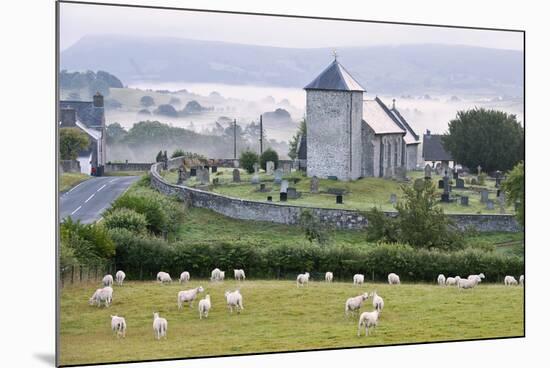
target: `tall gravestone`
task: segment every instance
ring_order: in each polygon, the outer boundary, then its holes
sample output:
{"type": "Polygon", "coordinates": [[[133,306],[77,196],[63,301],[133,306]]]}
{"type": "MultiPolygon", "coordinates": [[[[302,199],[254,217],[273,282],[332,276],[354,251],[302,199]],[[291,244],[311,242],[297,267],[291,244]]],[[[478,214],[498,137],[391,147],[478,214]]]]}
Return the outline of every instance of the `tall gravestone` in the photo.
{"type": "Polygon", "coordinates": [[[319,191],[319,179],[317,176],[313,176],[311,179],[310,184],[310,193],[318,193],[319,191]]]}
{"type": "Polygon", "coordinates": [[[200,170],[200,174],[199,179],[201,184],[209,184],[210,182],[210,173],[208,169],[207,168],[203,168],[200,170]]]}
{"type": "Polygon", "coordinates": [[[462,206],[468,206],[469,204],[469,197],[467,196],[461,196],[460,198],[460,202],[462,206]]]}
{"type": "Polygon", "coordinates": [[[424,169],[424,178],[427,180],[431,179],[432,171],[432,167],[428,164],[427,163],[424,169]]]}
{"type": "Polygon", "coordinates": [[[443,179],[443,193],[441,196],[441,201],[446,203],[450,202],[450,188],[449,179],[448,175],[445,175],[443,179]]]}
{"type": "Polygon", "coordinates": [[[487,203],[489,199],[489,194],[488,190],[484,189],[480,192],[481,197],[480,200],[481,203],[487,203]]]}
{"type": "Polygon", "coordinates": [[[254,169],[254,173],[251,179],[251,183],[254,184],[259,184],[260,180],[260,179],[258,171],[259,171],[259,167],[258,163],[256,163],[253,165],[254,169]]]}
{"type": "Polygon", "coordinates": [[[178,170],[178,178],[177,185],[181,185],[187,178],[187,172],[185,168],[185,166],[181,166],[178,170]]]}
{"type": "Polygon", "coordinates": [[[275,165],[273,161],[267,161],[266,164],[266,174],[269,175],[273,175],[275,165]]]}
{"type": "Polygon", "coordinates": [[[233,182],[238,183],[240,183],[241,179],[240,178],[240,173],[239,169],[235,168],[234,170],[233,168],[232,176],[233,182]]]}
{"type": "Polygon", "coordinates": [[[283,173],[286,175],[291,173],[291,164],[287,162],[286,162],[284,163],[283,164],[283,173]]]}
{"type": "Polygon", "coordinates": [[[283,173],[282,169],[279,168],[274,171],[274,183],[276,184],[280,184],[282,180],[283,174],[283,173]]]}
{"type": "Polygon", "coordinates": [[[394,205],[397,203],[397,195],[394,193],[393,192],[390,196],[390,202],[393,206],[394,205]]]}
{"type": "Polygon", "coordinates": [[[494,201],[492,200],[487,200],[486,205],[486,209],[490,210],[494,210],[494,201]]]}
{"type": "Polygon", "coordinates": [[[455,181],[455,187],[458,189],[464,189],[465,187],[464,183],[464,179],[460,178],[457,178],[455,181]]]}
{"type": "Polygon", "coordinates": [[[286,193],[288,188],[289,184],[287,180],[283,180],[281,183],[280,190],[281,193],[286,193]]]}

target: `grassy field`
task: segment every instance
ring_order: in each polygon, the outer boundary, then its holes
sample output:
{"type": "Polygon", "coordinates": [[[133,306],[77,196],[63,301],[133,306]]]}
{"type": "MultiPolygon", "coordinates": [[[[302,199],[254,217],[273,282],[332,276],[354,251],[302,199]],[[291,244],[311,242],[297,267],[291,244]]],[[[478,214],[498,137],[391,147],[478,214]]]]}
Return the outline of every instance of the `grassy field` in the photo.
{"type": "MultiPolygon", "coordinates": [[[[396,194],[399,201],[402,193],[401,188],[402,183],[395,180],[369,177],[350,182],[335,181],[321,178],[318,195],[310,193],[310,179],[299,171],[283,177],[302,194],[300,198],[286,202],[288,204],[316,207],[368,210],[375,206],[388,211],[394,210],[394,205],[389,201],[392,193],[396,194]],[[327,193],[329,188],[341,189],[345,191],[343,204],[335,204],[335,195],[327,193]],[[293,179],[297,180],[297,184],[292,184],[293,179]]],[[[267,192],[258,191],[259,186],[250,184],[251,175],[241,169],[241,183],[232,183],[232,169],[226,168],[219,168],[217,173],[209,175],[211,183],[214,178],[219,178],[219,185],[210,185],[211,191],[233,197],[261,201],[266,201],[268,196],[272,196],[274,201],[278,203],[280,185],[273,183],[273,176],[268,176],[264,172],[260,172],[260,180],[266,184],[267,192]]],[[[469,196],[469,206],[463,206],[458,203],[440,203],[446,213],[460,213],[499,214],[500,210],[496,200],[496,189],[493,181],[487,180],[485,186],[472,186],[465,184],[466,189],[453,189],[452,194],[469,196]],[[489,189],[489,198],[495,200],[495,208],[491,210],[486,209],[486,205],[480,202],[480,189],[489,189]]],[[[170,183],[177,183],[177,171],[162,173],[170,183]]],[[[414,171],[407,174],[414,179],[423,177],[423,172],[414,171]]],[[[194,176],[187,181],[187,185],[192,186],[199,185],[194,176]]],[[[513,213],[513,207],[505,207],[505,213],[513,213]]]]}
{"type": "Polygon", "coordinates": [[[64,192],[70,189],[80,183],[91,178],[91,176],[85,174],[79,173],[62,173],[61,175],[60,173],[59,190],[60,192],[64,192]]]}
{"type": "MultiPolygon", "coordinates": [[[[160,285],[155,282],[126,282],[123,287],[115,286],[113,305],[108,308],[99,308],[88,305],[88,299],[98,285],[74,286],[63,288],[61,295],[61,364],[109,362],[278,351],[375,345],[515,336],[524,335],[523,306],[523,288],[488,284],[482,284],[472,291],[426,284],[406,284],[395,286],[368,283],[362,287],[355,287],[349,282],[328,284],[314,280],[309,286],[298,289],[293,281],[275,281],[249,280],[238,284],[233,280],[217,283],[193,279],[188,285],[160,285]],[[385,299],[385,306],[377,329],[371,337],[357,337],[357,317],[345,318],[344,303],[347,298],[374,289],[385,299]],[[178,311],[176,301],[177,291],[202,285],[211,296],[213,306],[208,319],[200,321],[196,307],[178,311]],[[225,305],[223,292],[237,287],[241,289],[245,310],[240,314],[230,314],[225,305]],[[167,340],[155,341],[152,329],[152,315],[156,310],[168,320],[167,340]],[[126,317],[127,335],[125,339],[117,339],[110,330],[110,314],[126,317]]],[[[373,310],[369,299],[361,311],[373,310]]]]}

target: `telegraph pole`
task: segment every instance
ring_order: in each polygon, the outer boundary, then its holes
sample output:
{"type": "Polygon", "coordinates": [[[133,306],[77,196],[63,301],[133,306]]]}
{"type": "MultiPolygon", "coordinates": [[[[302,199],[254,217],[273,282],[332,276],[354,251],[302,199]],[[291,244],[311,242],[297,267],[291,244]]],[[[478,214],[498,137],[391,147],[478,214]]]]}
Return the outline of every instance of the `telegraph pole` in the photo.
{"type": "Polygon", "coordinates": [[[260,139],[259,137],[260,145],[260,156],[263,152],[263,128],[262,115],[260,115],[260,139]]]}
{"type": "Polygon", "coordinates": [[[234,119],[234,127],[233,125],[234,129],[234,158],[236,161],[237,157],[236,142],[236,132],[237,128],[236,119],[234,119]]]}

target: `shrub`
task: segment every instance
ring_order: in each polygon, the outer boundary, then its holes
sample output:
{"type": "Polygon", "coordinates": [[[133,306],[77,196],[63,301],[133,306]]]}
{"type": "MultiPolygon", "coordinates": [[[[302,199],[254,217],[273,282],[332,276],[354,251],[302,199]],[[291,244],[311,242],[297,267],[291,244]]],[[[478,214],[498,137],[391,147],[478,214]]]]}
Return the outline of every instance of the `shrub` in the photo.
{"type": "Polygon", "coordinates": [[[306,239],[311,243],[316,240],[319,244],[324,244],[328,242],[329,238],[326,226],[321,224],[318,217],[313,214],[311,210],[306,209],[301,211],[299,221],[300,225],[303,230],[305,234],[306,239]]]}
{"type": "Polygon", "coordinates": [[[65,128],[61,128],[59,131],[59,142],[60,158],[63,160],[75,160],[78,156],[79,152],[87,148],[89,144],[89,140],[87,135],[83,131],[78,128],[74,127],[69,127],[65,128]]]}
{"type": "Polygon", "coordinates": [[[145,216],[142,214],[130,209],[124,208],[117,208],[107,214],[104,218],[104,224],[108,229],[123,228],[135,233],[142,233],[147,231],[147,226],[148,224],[145,216]]]}
{"type": "Polygon", "coordinates": [[[276,151],[270,148],[268,148],[261,154],[260,159],[260,165],[263,170],[266,170],[266,164],[269,160],[274,162],[275,170],[278,166],[279,159],[276,151]]]}
{"type": "Polygon", "coordinates": [[[115,254],[115,245],[110,237],[106,228],[99,224],[81,224],[80,221],[74,221],[69,217],[60,225],[61,243],[61,247],[64,251],[63,256],[74,257],[81,265],[89,264],[108,259],[115,254]]]}
{"type": "Polygon", "coordinates": [[[397,221],[393,218],[389,217],[383,212],[377,208],[375,206],[365,214],[368,221],[367,236],[367,240],[372,242],[381,241],[383,242],[394,243],[398,241],[398,230],[397,221]]]}
{"type": "Polygon", "coordinates": [[[525,180],[524,165],[523,160],[513,168],[507,175],[507,179],[502,183],[502,187],[506,194],[506,199],[509,204],[518,204],[516,212],[516,217],[518,221],[521,225],[524,225],[524,214],[525,180]]]}
{"type": "Polygon", "coordinates": [[[258,161],[258,155],[255,153],[249,150],[248,150],[241,153],[239,161],[242,168],[246,170],[249,174],[254,172],[254,164],[259,162],[258,161]]]}

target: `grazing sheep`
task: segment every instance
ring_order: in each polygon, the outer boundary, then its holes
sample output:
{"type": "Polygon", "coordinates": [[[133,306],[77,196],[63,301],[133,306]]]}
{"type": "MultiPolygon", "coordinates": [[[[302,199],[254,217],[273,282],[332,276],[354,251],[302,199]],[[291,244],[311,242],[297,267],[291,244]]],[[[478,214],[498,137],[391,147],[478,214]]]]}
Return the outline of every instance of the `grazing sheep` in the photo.
{"type": "Polygon", "coordinates": [[[232,292],[228,291],[225,292],[226,301],[231,313],[232,313],[234,307],[236,308],[238,313],[239,313],[244,309],[243,302],[243,298],[238,289],[232,292]]]}
{"type": "Polygon", "coordinates": [[[121,286],[122,285],[124,280],[126,276],[126,274],[121,270],[120,270],[116,272],[115,277],[117,285],[121,286]]]}
{"type": "Polygon", "coordinates": [[[379,312],[381,312],[384,306],[384,302],[382,297],[378,296],[376,291],[374,291],[374,292],[369,295],[372,297],[372,303],[374,308],[379,312]]]}
{"type": "Polygon", "coordinates": [[[394,273],[390,273],[388,276],[388,283],[391,285],[396,284],[400,284],[400,279],[398,275],[394,273]]]}
{"type": "Polygon", "coordinates": [[[445,277],[443,274],[439,274],[437,280],[438,285],[443,286],[445,286],[446,282],[446,278],[445,277]]]}
{"type": "Polygon", "coordinates": [[[120,336],[125,337],[126,329],[126,322],[124,318],[123,317],[115,316],[111,315],[111,327],[113,332],[117,334],[118,339],[120,336]]]}
{"type": "Polygon", "coordinates": [[[234,269],[234,274],[235,280],[240,281],[244,281],[246,277],[243,269],[234,269]]]}
{"type": "Polygon", "coordinates": [[[185,282],[189,282],[190,280],[190,273],[186,271],[185,271],[181,273],[179,281],[181,283],[185,282]]]}
{"type": "Polygon", "coordinates": [[[202,320],[203,314],[206,319],[208,316],[209,311],[211,308],[211,300],[209,295],[207,294],[204,299],[200,299],[198,306],[200,320],[201,318],[202,320]]]}
{"type": "Polygon", "coordinates": [[[358,331],[357,335],[360,336],[360,334],[361,326],[365,325],[365,335],[368,336],[369,334],[369,327],[373,327],[373,328],[377,327],[379,316],[379,310],[375,310],[371,312],[363,312],[359,318],[358,331]]]}
{"type": "Polygon", "coordinates": [[[297,277],[297,287],[302,286],[304,286],[304,284],[308,284],[310,275],[308,272],[303,273],[305,274],[299,274],[297,277]]]}
{"type": "Polygon", "coordinates": [[[211,280],[212,282],[216,281],[220,281],[221,275],[221,270],[217,268],[215,268],[211,273],[211,280]]]}
{"type": "Polygon", "coordinates": [[[194,307],[193,306],[193,302],[196,298],[198,294],[204,291],[203,286],[198,286],[200,287],[179,292],[177,297],[178,305],[178,309],[182,309],[184,305],[182,305],[186,302],[190,302],[190,308],[194,307]]]}
{"type": "Polygon", "coordinates": [[[225,278],[225,271],[220,271],[219,277],[219,281],[223,281],[225,278]]]}
{"type": "Polygon", "coordinates": [[[356,285],[360,285],[364,283],[364,275],[362,274],[355,274],[353,277],[353,284],[356,285]]]}
{"type": "Polygon", "coordinates": [[[455,276],[454,278],[452,277],[448,277],[446,281],[446,285],[452,286],[450,285],[456,285],[461,278],[459,277],[461,276],[455,276]]]}
{"type": "Polygon", "coordinates": [[[333,281],[333,273],[331,272],[326,272],[325,277],[325,281],[330,283],[331,282],[333,281]]]}
{"type": "Polygon", "coordinates": [[[519,282],[520,286],[524,286],[525,280],[525,279],[524,275],[520,275],[519,280],[519,282]]]}
{"type": "Polygon", "coordinates": [[[157,280],[161,283],[163,284],[168,282],[169,283],[173,282],[169,274],[161,271],[157,275],[157,280]]]}
{"type": "Polygon", "coordinates": [[[351,313],[352,313],[359,310],[363,303],[365,301],[368,299],[369,295],[368,293],[364,293],[355,297],[351,297],[346,300],[345,307],[345,313],[347,317],[351,311],[351,313]]]}
{"type": "Polygon", "coordinates": [[[477,278],[473,278],[471,279],[459,279],[457,282],[457,287],[460,289],[468,289],[472,288],[473,289],[478,283],[479,282],[477,278]]]}
{"type": "Polygon", "coordinates": [[[109,274],[108,274],[103,277],[102,282],[103,286],[106,287],[106,286],[110,287],[112,286],[114,281],[113,280],[113,276],[109,274]]]}
{"type": "Polygon", "coordinates": [[[518,285],[518,281],[512,276],[507,275],[504,279],[504,284],[507,286],[518,285]]]}
{"type": "Polygon", "coordinates": [[[485,275],[482,273],[481,273],[477,275],[470,275],[468,276],[468,280],[476,280],[478,284],[479,283],[485,278],[485,275]]]}
{"type": "Polygon", "coordinates": [[[163,336],[166,340],[167,334],[167,326],[168,324],[166,319],[164,318],[159,317],[159,314],[160,313],[156,312],[152,315],[154,316],[153,327],[156,339],[159,340],[163,336]]]}
{"type": "Polygon", "coordinates": [[[103,302],[107,308],[112,302],[113,289],[108,286],[103,288],[99,289],[96,290],[91,298],[90,297],[89,304],[91,305],[95,305],[96,303],[99,308],[103,302]]]}

